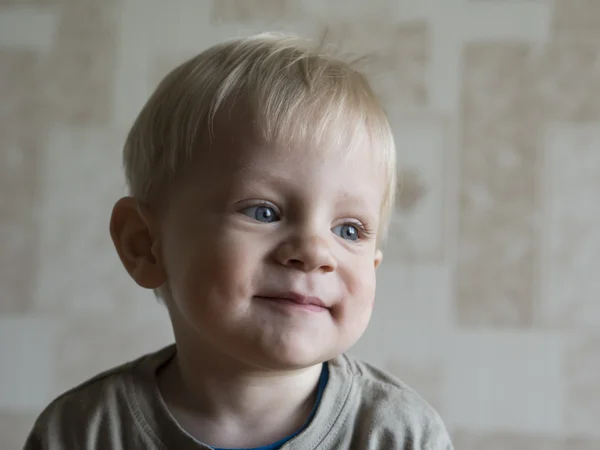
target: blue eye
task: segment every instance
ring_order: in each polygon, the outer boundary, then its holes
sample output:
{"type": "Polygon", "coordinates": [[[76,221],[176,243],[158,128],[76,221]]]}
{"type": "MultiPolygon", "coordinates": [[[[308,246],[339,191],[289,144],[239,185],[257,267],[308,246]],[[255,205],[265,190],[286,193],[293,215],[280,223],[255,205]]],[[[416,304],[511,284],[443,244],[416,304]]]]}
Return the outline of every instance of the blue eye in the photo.
{"type": "Polygon", "coordinates": [[[345,224],[334,227],[332,230],[334,233],[346,240],[354,241],[358,240],[359,236],[359,231],[358,227],[350,224],[345,224]]]}
{"type": "Polygon", "coordinates": [[[259,205],[244,209],[241,213],[259,222],[266,223],[270,223],[279,220],[276,211],[271,207],[263,205],[259,205]]]}

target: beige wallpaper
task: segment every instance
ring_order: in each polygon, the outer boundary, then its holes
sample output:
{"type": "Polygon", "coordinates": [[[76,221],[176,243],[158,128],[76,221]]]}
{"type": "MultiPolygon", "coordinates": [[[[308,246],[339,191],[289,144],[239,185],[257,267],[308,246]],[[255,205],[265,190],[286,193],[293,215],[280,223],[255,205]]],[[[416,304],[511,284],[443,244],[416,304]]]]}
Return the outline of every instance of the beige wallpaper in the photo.
{"type": "Polygon", "coordinates": [[[390,113],[397,139],[404,183],[380,277],[377,308],[371,327],[354,353],[392,371],[423,393],[442,413],[460,450],[585,450],[600,448],[600,201],[600,0],[169,0],[0,0],[0,425],[0,449],[19,449],[34,418],[55,395],[98,371],[160,346],[172,339],[167,316],[150,293],[139,290],[125,275],[108,238],[108,220],[113,201],[124,191],[119,157],[125,131],[158,80],[172,65],[222,39],[252,32],[281,28],[313,35],[326,26],[347,51],[376,53],[369,68],[390,113]]]}

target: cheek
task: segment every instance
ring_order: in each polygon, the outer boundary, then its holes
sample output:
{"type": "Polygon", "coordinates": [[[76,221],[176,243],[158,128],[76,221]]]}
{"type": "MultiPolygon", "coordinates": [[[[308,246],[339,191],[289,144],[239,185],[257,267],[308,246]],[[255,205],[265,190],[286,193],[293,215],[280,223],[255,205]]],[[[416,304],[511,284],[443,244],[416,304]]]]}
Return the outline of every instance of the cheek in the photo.
{"type": "Polygon", "coordinates": [[[346,274],[344,283],[346,288],[346,297],[342,303],[342,306],[334,317],[337,323],[340,336],[340,342],[341,348],[345,351],[354,345],[358,339],[362,336],[366,329],[370,320],[373,308],[375,292],[375,277],[372,263],[369,265],[357,266],[353,269],[351,274],[346,274]]]}
{"type": "Polygon", "coordinates": [[[375,274],[372,265],[367,266],[359,277],[360,281],[357,281],[354,301],[356,302],[358,320],[366,326],[369,320],[374,307],[376,286],[375,274]]]}
{"type": "Polygon", "coordinates": [[[376,285],[375,274],[372,264],[366,265],[357,265],[352,267],[352,273],[348,275],[347,280],[348,278],[347,284],[350,295],[354,298],[356,302],[366,307],[371,308],[374,302],[375,290],[376,285]]]}
{"type": "Polygon", "coordinates": [[[375,274],[369,276],[365,281],[361,289],[360,296],[362,301],[361,304],[361,308],[366,316],[367,316],[366,320],[369,320],[371,314],[374,308],[375,300],[375,274]]]}
{"type": "Polygon", "coordinates": [[[344,316],[351,321],[361,321],[368,320],[374,305],[376,280],[375,282],[375,272],[372,264],[366,265],[367,264],[357,265],[352,266],[346,271],[340,274],[345,288],[345,296],[347,297],[344,301],[344,316]]]}
{"type": "Polygon", "coordinates": [[[171,254],[169,272],[169,281],[173,295],[196,303],[200,297],[205,305],[218,301],[222,307],[227,307],[228,301],[246,297],[249,292],[253,275],[252,268],[256,266],[256,259],[258,255],[239,242],[225,234],[216,239],[195,239],[181,240],[178,245],[174,245],[171,254]]]}

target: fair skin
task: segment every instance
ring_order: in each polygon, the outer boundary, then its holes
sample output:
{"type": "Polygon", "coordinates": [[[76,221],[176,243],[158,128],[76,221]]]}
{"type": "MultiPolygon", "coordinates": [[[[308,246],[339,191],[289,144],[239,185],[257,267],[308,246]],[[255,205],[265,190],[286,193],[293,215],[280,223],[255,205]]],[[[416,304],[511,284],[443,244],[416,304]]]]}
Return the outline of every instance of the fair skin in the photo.
{"type": "Polygon", "coordinates": [[[121,199],[114,208],[110,231],[124,266],[138,284],[151,290],[168,284],[167,304],[177,344],[176,357],[158,374],[161,393],[173,415],[184,429],[201,441],[217,447],[231,448],[267,445],[300,429],[311,411],[322,363],[348,350],[364,332],[370,318],[375,292],[375,270],[381,260],[376,234],[385,185],[380,167],[376,166],[369,141],[355,142],[356,152],[345,158],[344,149],[329,146],[308,150],[299,144],[286,149],[253,138],[252,129],[222,123],[219,137],[208,151],[197,158],[171,187],[161,207],[141,207],[131,198],[121,199]]]}

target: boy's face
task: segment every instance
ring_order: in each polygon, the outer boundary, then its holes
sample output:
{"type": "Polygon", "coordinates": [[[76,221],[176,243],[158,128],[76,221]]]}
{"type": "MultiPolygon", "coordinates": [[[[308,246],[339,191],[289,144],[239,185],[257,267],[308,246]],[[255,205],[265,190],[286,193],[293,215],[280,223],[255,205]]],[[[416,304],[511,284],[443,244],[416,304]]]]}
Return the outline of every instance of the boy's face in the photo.
{"type": "Polygon", "coordinates": [[[366,329],[371,313],[375,292],[375,270],[381,259],[376,240],[384,185],[382,172],[373,160],[373,149],[364,141],[350,157],[340,148],[275,148],[253,140],[251,131],[233,127],[224,132],[205,155],[198,159],[175,187],[160,218],[158,235],[161,263],[166,274],[171,295],[167,302],[178,339],[186,339],[197,348],[228,355],[236,360],[255,367],[283,370],[308,366],[330,359],[351,347],[366,329]]]}

